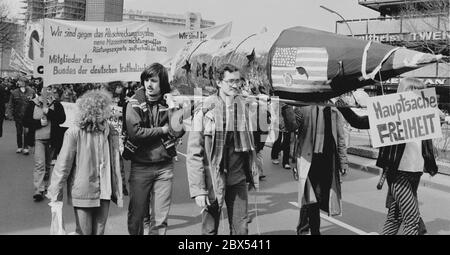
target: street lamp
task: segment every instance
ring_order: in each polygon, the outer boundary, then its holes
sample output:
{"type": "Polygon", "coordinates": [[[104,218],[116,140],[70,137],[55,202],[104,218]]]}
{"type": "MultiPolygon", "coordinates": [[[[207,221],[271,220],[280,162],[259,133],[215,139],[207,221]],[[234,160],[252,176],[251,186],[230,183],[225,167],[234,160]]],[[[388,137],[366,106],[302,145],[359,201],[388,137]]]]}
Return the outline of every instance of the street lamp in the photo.
{"type": "Polygon", "coordinates": [[[326,7],[322,5],[319,6],[329,12],[333,13],[337,15],[344,21],[348,28],[353,38],[354,36],[354,35],[349,25],[344,17],[337,12],[326,7]]]}

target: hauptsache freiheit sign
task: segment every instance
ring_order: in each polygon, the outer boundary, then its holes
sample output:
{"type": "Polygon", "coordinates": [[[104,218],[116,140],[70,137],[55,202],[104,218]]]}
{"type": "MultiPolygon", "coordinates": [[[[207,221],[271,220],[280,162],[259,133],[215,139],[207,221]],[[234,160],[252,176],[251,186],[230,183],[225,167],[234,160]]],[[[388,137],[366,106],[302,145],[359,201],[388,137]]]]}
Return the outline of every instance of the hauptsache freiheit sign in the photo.
{"type": "Polygon", "coordinates": [[[372,144],[374,148],[422,140],[438,138],[442,137],[437,98],[435,88],[427,88],[429,89],[418,90],[380,96],[372,97],[368,98],[368,113],[370,125],[370,135],[372,140],[372,144]]]}

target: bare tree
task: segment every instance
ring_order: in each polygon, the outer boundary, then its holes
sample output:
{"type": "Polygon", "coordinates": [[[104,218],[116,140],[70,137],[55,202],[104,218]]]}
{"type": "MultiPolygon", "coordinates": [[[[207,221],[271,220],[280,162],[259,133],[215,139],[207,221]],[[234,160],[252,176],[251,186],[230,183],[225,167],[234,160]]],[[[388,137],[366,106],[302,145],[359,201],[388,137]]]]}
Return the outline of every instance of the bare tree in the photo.
{"type": "Polygon", "coordinates": [[[10,12],[7,3],[2,1],[0,4],[0,46],[3,48],[10,46],[13,42],[11,34],[11,25],[9,21],[8,23],[8,16],[10,12]]]}
{"type": "Polygon", "coordinates": [[[423,1],[405,1],[404,7],[400,10],[400,14],[403,18],[404,25],[407,25],[416,35],[415,40],[411,40],[404,42],[404,46],[411,49],[434,54],[438,54],[449,55],[449,44],[450,42],[448,34],[449,30],[449,0],[427,0],[423,1]],[[441,40],[430,40],[430,33],[426,34],[423,30],[432,31],[441,31],[443,32],[441,40]]]}
{"type": "Polygon", "coordinates": [[[6,2],[2,1],[1,3],[0,1],[0,48],[3,52],[3,49],[7,49],[13,47],[15,43],[17,43],[19,39],[19,28],[18,24],[16,24],[8,19],[9,13],[10,15],[10,10],[8,5],[6,2]]]}

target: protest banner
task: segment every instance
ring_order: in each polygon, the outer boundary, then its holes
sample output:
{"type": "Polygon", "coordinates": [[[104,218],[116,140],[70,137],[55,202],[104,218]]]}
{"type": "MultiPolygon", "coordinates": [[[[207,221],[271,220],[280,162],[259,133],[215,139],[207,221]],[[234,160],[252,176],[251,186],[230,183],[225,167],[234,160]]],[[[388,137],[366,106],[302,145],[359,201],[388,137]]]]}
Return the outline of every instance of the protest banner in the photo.
{"type": "Polygon", "coordinates": [[[438,103],[436,95],[435,88],[429,88],[427,89],[411,91],[381,96],[371,97],[368,100],[368,112],[370,127],[370,134],[374,148],[379,147],[442,137],[440,122],[438,111],[438,103]]]}
{"type": "Polygon", "coordinates": [[[11,52],[10,61],[9,63],[10,67],[18,71],[20,71],[27,74],[31,74],[32,73],[32,69],[20,54],[19,54],[12,48],[11,47],[11,52]]]}
{"type": "Polygon", "coordinates": [[[85,22],[45,19],[44,24],[44,86],[61,83],[109,82],[118,80],[131,81],[139,81],[140,74],[143,70],[154,62],[169,63],[178,50],[185,44],[194,40],[201,40],[218,37],[229,36],[231,29],[231,23],[205,29],[191,31],[180,33],[165,34],[147,22],[85,22]]]}
{"type": "Polygon", "coordinates": [[[32,39],[33,51],[33,59],[34,57],[33,64],[33,75],[36,79],[38,77],[42,78],[43,76],[44,60],[43,51],[43,47],[39,42],[34,39],[32,39]]]}

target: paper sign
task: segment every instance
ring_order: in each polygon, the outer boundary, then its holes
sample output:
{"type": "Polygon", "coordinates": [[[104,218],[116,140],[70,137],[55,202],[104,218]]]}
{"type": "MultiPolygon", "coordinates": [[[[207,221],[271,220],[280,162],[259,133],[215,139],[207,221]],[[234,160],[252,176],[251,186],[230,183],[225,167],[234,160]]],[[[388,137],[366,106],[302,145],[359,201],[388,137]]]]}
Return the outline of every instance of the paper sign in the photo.
{"type": "Polygon", "coordinates": [[[438,108],[438,103],[436,95],[435,88],[428,88],[428,89],[412,91],[368,98],[368,113],[370,125],[370,134],[372,141],[373,147],[379,147],[404,143],[415,141],[438,138],[442,137],[438,108]]]}
{"type": "Polygon", "coordinates": [[[64,109],[66,117],[66,121],[64,123],[60,124],[61,127],[65,127],[69,128],[75,125],[76,125],[76,119],[78,111],[78,106],[74,103],[65,102],[61,102],[62,105],[64,109]]]}

